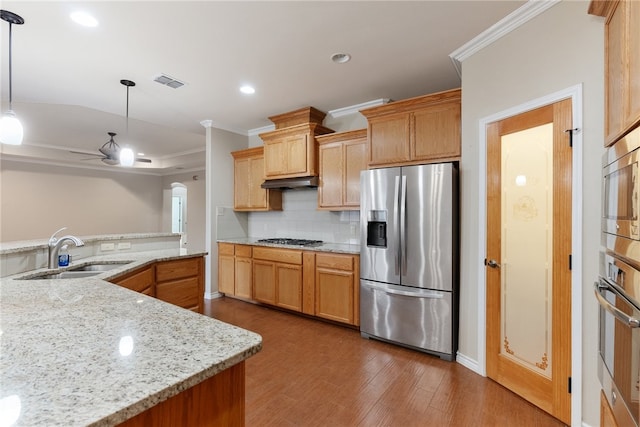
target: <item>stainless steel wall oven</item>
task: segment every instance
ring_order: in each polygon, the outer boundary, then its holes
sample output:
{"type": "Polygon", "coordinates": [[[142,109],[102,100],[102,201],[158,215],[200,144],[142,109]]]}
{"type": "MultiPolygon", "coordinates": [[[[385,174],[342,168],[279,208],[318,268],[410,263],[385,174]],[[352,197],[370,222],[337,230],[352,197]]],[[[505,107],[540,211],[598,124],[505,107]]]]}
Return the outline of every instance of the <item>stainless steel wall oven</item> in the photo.
{"type": "Polygon", "coordinates": [[[610,147],[604,157],[603,177],[602,248],[600,259],[600,276],[595,284],[595,294],[599,304],[599,344],[598,375],[609,404],[619,426],[639,426],[640,420],[640,225],[640,183],[638,179],[638,162],[640,158],[640,128],[610,147]]]}

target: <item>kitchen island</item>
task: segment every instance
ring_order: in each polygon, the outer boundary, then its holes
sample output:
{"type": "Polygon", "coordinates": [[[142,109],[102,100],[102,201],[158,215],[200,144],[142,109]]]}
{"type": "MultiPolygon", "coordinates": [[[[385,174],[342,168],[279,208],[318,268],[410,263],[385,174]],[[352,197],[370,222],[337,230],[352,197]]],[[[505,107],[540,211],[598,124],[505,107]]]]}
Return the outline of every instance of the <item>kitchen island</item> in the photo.
{"type": "MultiPolygon", "coordinates": [[[[82,426],[141,425],[146,422],[171,424],[168,415],[178,415],[180,420],[196,420],[199,425],[242,425],[244,421],[244,361],[261,350],[262,341],[259,335],[107,282],[111,278],[154,261],[201,255],[185,253],[178,249],[122,254],[121,258],[131,262],[94,277],[71,279],[22,280],[43,271],[25,272],[0,279],[0,416],[17,426],[82,426]]],[[[118,255],[87,258],[81,262],[119,262],[118,255]]]]}

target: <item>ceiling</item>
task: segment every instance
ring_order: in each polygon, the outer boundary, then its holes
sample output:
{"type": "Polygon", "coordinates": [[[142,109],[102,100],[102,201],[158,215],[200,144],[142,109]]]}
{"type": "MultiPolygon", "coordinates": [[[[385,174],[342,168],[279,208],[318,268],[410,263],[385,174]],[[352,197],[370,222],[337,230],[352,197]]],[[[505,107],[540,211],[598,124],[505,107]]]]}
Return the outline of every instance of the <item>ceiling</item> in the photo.
{"type": "MultiPolygon", "coordinates": [[[[69,151],[95,152],[108,138],[107,131],[117,132],[116,142],[128,142],[154,162],[150,165],[136,163],[143,171],[164,174],[204,167],[205,130],[199,122],[212,119],[213,126],[246,135],[252,130],[270,125],[268,117],[311,105],[325,112],[382,98],[397,100],[453,88],[462,83],[448,55],[524,4],[525,1],[295,1],[283,2],[261,1],[13,1],[1,0],[1,8],[22,15],[26,24],[13,26],[13,108],[26,130],[23,145],[0,147],[2,158],[18,158],[110,168],[96,159],[69,151]],[[79,9],[90,13],[100,22],[96,28],[81,27],[70,20],[70,13],[79,9]],[[152,81],[155,76],[163,73],[187,83],[177,90],[152,81]],[[129,91],[129,133],[126,139],[126,88],[119,83],[122,78],[137,82],[129,91]],[[350,53],[352,60],[344,64],[333,63],[329,57],[336,52],[350,53]],[[257,90],[252,96],[240,93],[239,86],[249,83],[257,90]]],[[[2,20],[0,30],[2,112],[8,110],[8,24],[2,20]]]]}

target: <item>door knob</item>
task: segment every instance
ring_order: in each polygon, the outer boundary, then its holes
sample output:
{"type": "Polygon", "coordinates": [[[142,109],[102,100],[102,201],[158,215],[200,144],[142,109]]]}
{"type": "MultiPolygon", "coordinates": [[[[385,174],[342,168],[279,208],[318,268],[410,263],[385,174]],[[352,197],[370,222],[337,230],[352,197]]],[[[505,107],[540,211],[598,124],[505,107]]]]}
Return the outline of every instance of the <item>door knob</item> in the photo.
{"type": "Polygon", "coordinates": [[[493,259],[489,260],[485,259],[485,262],[484,262],[486,266],[496,269],[499,269],[501,265],[494,260],[493,259]]]}

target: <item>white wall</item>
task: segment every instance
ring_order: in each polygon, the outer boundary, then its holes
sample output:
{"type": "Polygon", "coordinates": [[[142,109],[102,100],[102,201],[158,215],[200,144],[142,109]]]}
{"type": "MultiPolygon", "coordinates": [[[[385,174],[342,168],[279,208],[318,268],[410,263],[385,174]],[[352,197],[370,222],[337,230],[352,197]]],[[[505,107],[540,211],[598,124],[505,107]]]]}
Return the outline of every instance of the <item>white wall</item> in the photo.
{"type": "Polygon", "coordinates": [[[79,236],[103,234],[158,232],[162,230],[161,218],[162,204],[161,177],[127,172],[117,167],[113,171],[85,168],[73,168],[60,166],[19,162],[2,159],[0,163],[0,241],[4,242],[47,238],[55,231],[64,226],[68,227],[67,232],[79,236]]]}
{"type": "Polygon", "coordinates": [[[583,421],[594,426],[599,424],[598,394],[600,387],[597,377],[597,306],[591,289],[598,272],[601,157],[603,153],[603,68],[603,19],[587,15],[588,1],[563,1],[464,61],[462,68],[462,126],[461,197],[461,272],[460,351],[466,357],[477,360],[480,351],[476,334],[478,314],[478,266],[484,258],[484,253],[478,253],[478,230],[486,226],[478,223],[478,212],[484,204],[478,199],[477,184],[480,172],[478,145],[480,119],[577,84],[583,83],[583,188],[574,189],[583,193],[582,273],[583,283],[573,291],[583,293],[583,348],[573,351],[582,351],[583,377],[583,421]]]}

